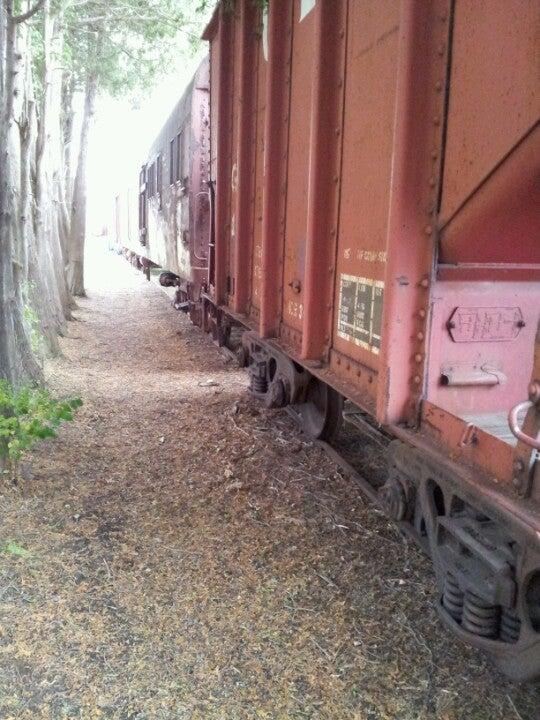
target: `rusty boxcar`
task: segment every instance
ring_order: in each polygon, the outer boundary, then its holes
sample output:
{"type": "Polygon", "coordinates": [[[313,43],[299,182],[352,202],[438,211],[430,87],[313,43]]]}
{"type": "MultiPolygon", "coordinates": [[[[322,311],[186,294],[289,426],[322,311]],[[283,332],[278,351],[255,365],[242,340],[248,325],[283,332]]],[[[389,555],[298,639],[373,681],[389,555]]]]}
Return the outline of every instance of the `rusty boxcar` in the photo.
{"type": "Polygon", "coordinates": [[[184,215],[175,169],[163,189],[176,129],[166,125],[141,176],[140,223],[144,255],[183,277],[183,300],[192,317],[222,345],[230,345],[250,373],[250,389],[271,407],[289,406],[308,434],[329,441],[340,426],[344,398],[359,408],[358,421],[391,435],[387,480],[378,490],[381,506],[428,551],[433,561],[439,590],[438,610],[445,625],[461,638],[485,650],[515,680],[540,676],[540,103],[538,65],[540,7],[535,0],[386,0],[271,0],[266,11],[253,0],[219,3],[204,36],[209,42],[209,129],[205,119],[208,99],[201,102],[201,141],[190,146],[192,168],[200,166],[184,215]]]}
{"type": "Polygon", "coordinates": [[[391,517],[412,527],[432,556],[439,586],[441,619],[460,637],[488,651],[512,678],[530,678],[540,674],[540,350],[537,332],[540,314],[540,99],[538,78],[539,6],[534,0],[470,1],[271,0],[267,14],[249,0],[220,4],[204,36],[210,43],[211,178],[215,189],[215,254],[203,299],[205,323],[223,343],[232,324],[245,328],[243,347],[253,390],[273,406],[293,405],[307,432],[330,438],[339,420],[342,398],[347,398],[393,434],[387,479],[379,494],[391,517]]]}

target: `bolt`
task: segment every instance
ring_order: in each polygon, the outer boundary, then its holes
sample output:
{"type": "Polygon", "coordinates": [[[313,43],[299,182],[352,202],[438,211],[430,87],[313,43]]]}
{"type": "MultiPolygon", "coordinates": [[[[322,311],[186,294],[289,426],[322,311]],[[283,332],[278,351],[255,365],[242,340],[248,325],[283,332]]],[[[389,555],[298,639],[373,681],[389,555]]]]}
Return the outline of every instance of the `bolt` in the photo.
{"type": "Polygon", "coordinates": [[[528,389],[529,399],[534,402],[540,400],[540,383],[536,382],[530,382],[528,389]]]}

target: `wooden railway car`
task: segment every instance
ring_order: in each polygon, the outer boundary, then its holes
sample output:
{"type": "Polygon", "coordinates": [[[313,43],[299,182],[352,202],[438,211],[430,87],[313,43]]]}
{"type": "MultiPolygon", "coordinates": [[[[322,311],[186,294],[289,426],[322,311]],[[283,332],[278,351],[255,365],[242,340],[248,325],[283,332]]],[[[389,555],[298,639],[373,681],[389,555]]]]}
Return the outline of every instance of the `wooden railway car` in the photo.
{"type": "Polygon", "coordinates": [[[540,316],[540,101],[537,64],[539,7],[535,0],[433,1],[271,0],[267,16],[250,0],[238,0],[233,7],[221,2],[204,36],[210,43],[211,131],[211,178],[215,187],[215,255],[204,300],[206,325],[224,342],[231,323],[245,327],[243,341],[253,389],[273,407],[293,404],[306,430],[322,438],[331,436],[339,418],[342,398],[350,399],[395,437],[386,482],[379,497],[394,520],[410,526],[432,556],[439,586],[441,619],[460,637],[488,651],[511,677],[522,679],[540,675],[540,350],[537,332],[540,316]]]}
{"type": "Polygon", "coordinates": [[[162,184],[170,159],[168,146],[178,130],[167,124],[141,176],[141,238],[151,259],[190,280],[189,265],[202,268],[186,298],[192,317],[221,344],[229,344],[248,367],[252,391],[272,407],[291,406],[308,434],[330,440],[341,422],[343,399],[353,402],[372,426],[391,435],[387,482],[378,489],[381,506],[422,544],[433,560],[439,591],[438,609],[444,624],[461,638],[485,650],[512,679],[540,677],[540,150],[537,29],[540,11],[536,0],[386,0],[270,0],[267,12],[252,0],[220,3],[204,35],[210,45],[209,149],[198,153],[201,182],[190,196],[188,237],[185,215],[179,221],[177,183],[162,184]],[[211,181],[207,196],[199,195],[207,178],[211,181]]]}
{"type": "Polygon", "coordinates": [[[210,139],[209,133],[209,61],[205,58],[150,149],[146,162],[140,170],[138,191],[128,190],[116,198],[114,228],[118,244],[128,259],[139,268],[146,270],[151,266],[169,270],[167,282],[178,285],[178,305],[187,310],[191,308],[193,322],[201,323],[197,311],[200,294],[208,272],[208,255],[210,235],[209,164],[210,139]],[[135,231],[134,213],[139,212],[135,231]]]}

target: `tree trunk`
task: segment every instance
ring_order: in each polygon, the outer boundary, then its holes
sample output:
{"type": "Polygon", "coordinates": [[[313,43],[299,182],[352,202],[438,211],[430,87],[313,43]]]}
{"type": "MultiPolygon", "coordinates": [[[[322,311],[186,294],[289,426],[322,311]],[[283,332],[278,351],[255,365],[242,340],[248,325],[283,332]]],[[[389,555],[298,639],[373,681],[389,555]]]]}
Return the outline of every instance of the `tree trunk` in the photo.
{"type": "Polygon", "coordinates": [[[21,91],[21,55],[17,47],[17,25],[13,19],[13,0],[2,0],[0,7],[0,174],[0,376],[15,384],[30,379],[38,379],[41,375],[40,369],[32,353],[30,338],[25,324],[22,287],[24,263],[20,245],[23,233],[20,209],[20,140],[15,117],[15,98],[21,91]]]}
{"type": "Polygon", "coordinates": [[[84,256],[86,233],[86,213],[87,197],[86,176],[89,135],[95,108],[95,104],[97,92],[97,77],[93,74],[88,77],[85,90],[85,100],[77,167],[73,189],[73,194],[69,248],[68,282],[71,293],[76,296],[85,296],[84,281],[84,256]]]}
{"type": "MultiPolygon", "coordinates": [[[[63,170],[63,158],[60,114],[61,106],[62,71],[59,64],[62,53],[63,41],[60,16],[53,16],[49,0],[45,0],[43,12],[43,91],[39,117],[39,126],[36,144],[36,189],[35,196],[36,256],[39,268],[40,284],[57,334],[64,335],[66,330],[66,319],[70,317],[71,300],[65,274],[65,260],[60,237],[63,195],[61,191],[63,170]]],[[[49,352],[55,352],[54,344],[49,343],[49,352]]]]}

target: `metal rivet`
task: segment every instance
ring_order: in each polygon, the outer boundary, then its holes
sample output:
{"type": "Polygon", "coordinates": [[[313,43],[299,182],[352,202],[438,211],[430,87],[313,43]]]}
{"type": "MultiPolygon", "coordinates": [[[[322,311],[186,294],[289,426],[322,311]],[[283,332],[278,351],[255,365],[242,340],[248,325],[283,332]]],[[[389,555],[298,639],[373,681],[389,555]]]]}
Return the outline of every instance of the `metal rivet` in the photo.
{"type": "Polygon", "coordinates": [[[435,149],[431,151],[431,158],[434,160],[438,159],[438,153],[435,149]]]}
{"type": "Polygon", "coordinates": [[[440,45],[438,49],[438,54],[441,56],[443,56],[445,52],[445,47],[444,45],[440,45]]]}
{"type": "Polygon", "coordinates": [[[523,461],[519,458],[514,461],[513,466],[515,472],[521,472],[523,471],[525,466],[523,461]]]}
{"type": "Polygon", "coordinates": [[[416,336],[418,340],[423,340],[424,338],[424,334],[422,332],[418,332],[416,336]]]}
{"type": "Polygon", "coordinates": [[[340,128],[336,128],[335,131],[335,135],[338,136],[340,135],[341,131],[341,129],[340,128]]]}
{"type": "Polygon", "coordinates": [[[340,77],[340,79],[338,79],[337,83],[337,87],[342,87],[343,85],[343,81],[340,77]]]}
{"type": "Polygon", "coordinates": [[[334,270],[334,267],[332,266],[330,266],[328,270],[330,274],[332,274],[334,270]]]}
{"type": "Polygon", "coordinates": [[[429,181],[429,185],[432,187],[434,187],[436,184],[436,179],[433,177],[431,177],[429,181]]]}
{"type": "Polygon", "coordinates": [[[435,116],[433,119],[433,123],[435,126],[439,126],[440,124],[440,118],[439,116],[435,116]]]}
{"type": "Polygon", "coordinates": [[[332,230],[331,228],[330,235],[333,237],[335,237],[336,233],[336,229],[333,228],[332,230]]]}
{"type": "Polygon", "coordinates": [[[414,382],[415,384],[419,384],[421,381],[421,377],[418,375],[417,374],[414,378],[414,382]]]}
{"type": "Polygon", "coordinates": [[[426,314],[426,311],[424,309],[420,309],[418,314],[420,318],[425,318],[426,314]]]}
{"type": "Polygon", "coordinates": [[[335,177],[334,175],[333,181],[334,179],[334,183],[338,183],[339,181],[339,177],[337,174],[335,177]]]}
{"type": "Polygon", "coordinates": [[[414,356],[415,362],[420,363],[422,360],[422,356],[421,354],[417,354],[414,356]]]}
{"type": "Polygon", "coordinates": [[[427,225],[424,229],[425,234],[430,235],[433,233],[433,228],[431,225],[427,225]]]}
{"type": "Polygon", "coordinates": [[[429,287],[429,281],[427,278],[423,278],[425,279],[422,279],[421,284],[420,282],[421,287],[425,288],[429,287]]]}
{"type": "Polygon", "coordinates": [[[437,81],[435,84],[435,88],[437,91],[441,91],[443,86],[442,82],[441,81],[437,81]]]}

